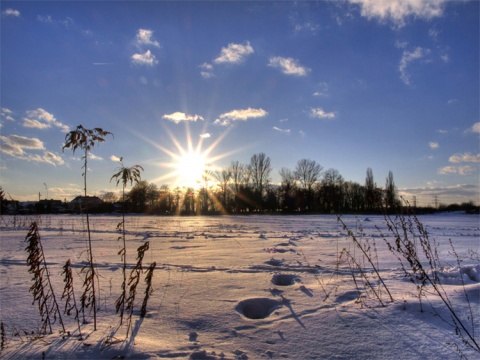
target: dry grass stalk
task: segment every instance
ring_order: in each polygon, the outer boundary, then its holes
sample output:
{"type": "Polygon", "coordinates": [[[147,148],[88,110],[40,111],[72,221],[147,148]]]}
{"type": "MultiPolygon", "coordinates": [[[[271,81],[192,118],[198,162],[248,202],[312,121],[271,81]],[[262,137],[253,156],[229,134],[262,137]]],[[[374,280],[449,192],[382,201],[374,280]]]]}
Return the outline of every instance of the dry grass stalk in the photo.
{"type": "Polygon", "coordinates": [[[95,284],[96,271],[94,266],[88,207],[87,188],[88,154],[96,144],[105,141],[105,136],[113,134],[100,128],[87,129],[80,125],[74,130],[69,132],[65,138],[65,143],[62,148],[63,152],[67,148],[71,148],[74,154],[78,148],[84,151],[82,158],[84,162],[83,168],[84,172],[82,175],[84,179],[85,213],[86,213],[88,241],[87,244],[87,263],[81,271],[85,274],[84,283],[84,287],[85,291],[81,298],[82,310],[89,307],[93,310],[94,324],[94,330],[96,330],[97,324],[97,298],[95,284]]]}
{"type": "Polygon", "coordinates": [[[82,338],[79,316],[79,312],[76,301],[74,290],[73,279],[70,258],[63,267],[64,282],[65,282],[64,290],[62,295],[62,299],[65,299],[64,313],[69,316],[71,315],[72,311],[74,311],[74,318],[77,322],[78,329],[80,338],[82,338]]]}
{"type": "MultiPolygon", "coordinates": [[[[374,284],[370,281],[368,276],[362,265],[358,263],[354,256],[346,249],[344,248],[340,255],[341,259],[345,253],[347,258],[347,262],[348,262],[352,271],[352,277],[355,284],[356,288],[359,293],[359,300],[361,293],[357,281],[355,277],[354,270],[356,268],[360,274],[363,281],[366,289],[370,289],[383,307],[385,305],[381,298],[379,291],[375,288],[374,284]]],[[[394,301],[388,289],[382,281],[382,283],[389,294],[392,301],[394,301]]],[[[378,275],[378,271],[374,271],[377,273],[378,275]]]]}
{"type": "Polygon", "coordinates": [[[116,173],[111,177],[110,182],[115,178],[117,187],[121,181],[122,185],[122,221],[117,224],[117,230],[121,231],[121,235],[117,239],[123,241],[123,248],[118,253],[121,257],[123,264],[122,268],[123,278],[121,289],[121,293],[119,297],[116,301],[116,312],[120,312],[120,325],[122,325],[125,308],[126,290],[126,269],[127,265],[126,252],[125,219],[125,189],[129,181],[131,186],[134,182],[137,183],[141,180],[140,171],[144,169],[139,165],[135,165],[131,167],[125,167],[123,163],[123,156],[120,159],[121,166],[118,168],[116,173]]]}
{"type": "MultiPolygon", "coordinates": [[[[348,235],[352,240],[358,249],[360,249],[364,257],[368,262],[372,268],[383,287],[386,291],[392,303],[394,300],[388,288],[380,274],[377,266],[372,259],[369,253],[368,248],[362,245],[355,235],[346,225],[338,215],[337,220],[343,225],[343,229],[347,231],[348,235]]],[[[350,258],[355,262],[354,256],[353,258],[350,254],[350,258]]],[[[376,292],[375,293],[379,299],[380,299],[376,292]]],[[[374,290],[374,288],[370,286],[371,289],[374,290]]],[[[361,267],[357,265],[360,270],[361,267]]]]}
{"type": "Polygon", "coordinates": [[[130,277],[128,281],[129,289],[129,294],[126,300],[126,311],[128,312],[127,319],[128,323],[127,332],[127,337],[128,337],[130,330],[133,312],[135,298],[136,296],[136,290],[140,280],[140,276],[143,270],[143,260],[145,253],[149,248],[149,242],[147,241],[137,249],[137,262],[130,274],[130,277]]]}
{"type": "Polygon", "coordinates": [[[30,266],[28,272],[33,274],[33,284],[30,289],[34,299],[32,304],[37,302],[39,311],[42,321],[42,326],[41,330],[46,334],[48,328],[50,335],[52,332],[52,325],[56,322],[58,314],[59,322],[62,328],[62,332],[65,333],[65,329],[50,279],[50,275],[48,269],[36,222],[32,222],[28,233],[25,239],[28,245],[25,249],[28,253],[27,264],[30,266]]]}
{"type": "Polygon", "coordinates": [[[3,322],[1,322],[0,325],[0,349],[3,350],[5,348],[6,344],[6,337],[5,330],[3,322]]]}
{"type": "Polygon", "coordinates": [[[140,313],[140,317],[143,318],[146,316],[146,309],[148,300],[150,296],[153,292],[152,286],[153,272],[156,266],[156,262],[153,262],[149,267],[146,272],[145,283],[146,281],[147,286],[145,292],[145,296],[142,304],[140,313]]]}
{"type": "MultiPolygon", "coordinates": [[[[394,237],[389,237],[383,234],[381,229],[377,228],[389,249],[398,259],[406,276],[417,286],[419,300],[425,295],[425,289],[428,285],[433,289],[433,293],[438,296],[447,309],[451,317],[454,329],[457,336],[459,336],[464,344],[480,352],[480,347],[474,335],[474,326],[470,330],[465,322],[459,316],[449,298],[438,275],[439,259],[435,241],[431,241],[427,231],[423,225],[415,215],[410,212],[406,215],[398,215],[393,218],[389,216],[385,216],[388,231],[394,237]]],[[[457,264],[460,265],[458,256],[453,248],[457,260],[457,264]]],[[[467,295],[467,303],[471,306],[467,295]]],[[[470,323],[474,324],[473,316],[470,323]]],[[[474,315],[471,311],[470,315],[474,315]]]]}

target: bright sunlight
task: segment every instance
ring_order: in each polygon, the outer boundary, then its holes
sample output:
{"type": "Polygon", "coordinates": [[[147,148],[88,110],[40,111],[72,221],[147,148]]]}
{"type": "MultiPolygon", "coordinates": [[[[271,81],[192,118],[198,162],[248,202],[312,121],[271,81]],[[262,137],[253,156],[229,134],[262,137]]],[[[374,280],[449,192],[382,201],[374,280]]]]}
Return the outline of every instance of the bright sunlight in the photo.
{"type": "Polygon", "coordinates": [[[177,182],[180,186],[189,187],[196,189],[201,187],[204,178],[209,167],[207,163],[208,161],[205,153],[200,153],[197,151],[190,151],[183,154],[176,159],[177,163],[173,164],[174,172],[178,177],[177,182]]]}
{"type": "Polygon", "coordinates": [[[175,137],[166,127],[165,130],[168,134],[176,150],[170,150],[159,144],[145,137],[141,137],[146,141],[150,143],[160,150],[165,154],[170,156],[170,162],[157,163],[160,167],[171,169],[166,174],[153,180],[155,182],[161,182],[169,179],[173,180],[172,187],[180,187],[191,188],[197,190],[204,186],[207,180],[210,184],[215,180],[212,174],[216,169],[215,162],[234,153],[236,151],[227,152],[214,156],[210,154],[227,133],[225,132],[206,148],[203,148],[204,139],[201,137],[195,145],[190,133],[189,125],[185,123],[186,131],[185,137],[186,143],[182,145],[180,140],[175,137]]]}

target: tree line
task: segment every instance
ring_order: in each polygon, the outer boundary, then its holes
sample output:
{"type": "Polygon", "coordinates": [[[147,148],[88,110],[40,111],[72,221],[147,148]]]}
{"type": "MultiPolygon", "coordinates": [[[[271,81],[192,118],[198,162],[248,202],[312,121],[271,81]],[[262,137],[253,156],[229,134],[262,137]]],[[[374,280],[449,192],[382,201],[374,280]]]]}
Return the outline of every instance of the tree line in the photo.
{"type": "Polygon", "coordinates": [[[264,152],[252,156],[249,163],[232,162],[228,167],[204,172],[202,184],[198,189],[177,187],[172,189],[167,185],[158,186],[145,180],[137,182],[129,192],[125,194],[123,199],[119,199],[114,192],[105,193],[101,198],[107,202],[124,202],[129,212],[160,214],[180,214],[184,215],[205,214],[273,213],[375,213],[386,210],[390,212],[397,211],[401,205],[391,170],[387,175],[384,188],[380,188],[374,180],[372,169],[368,167],[364,184],[345,180],[338,170],[331,168],[326,170],[316,161],[308,159],[300,159],[293,170],[284,167],[279,170],[281,184],[273,184],[271,180],[273,170],[270,159],[264,152]]]}

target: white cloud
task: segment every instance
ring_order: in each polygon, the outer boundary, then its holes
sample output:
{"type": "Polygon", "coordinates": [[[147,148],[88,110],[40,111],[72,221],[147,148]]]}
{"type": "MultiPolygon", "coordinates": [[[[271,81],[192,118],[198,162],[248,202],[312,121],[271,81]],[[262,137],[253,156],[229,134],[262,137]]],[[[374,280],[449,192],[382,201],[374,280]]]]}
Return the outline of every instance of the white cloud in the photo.
{"type": "Polygon", "coordinates": [[[446,166],[439,169],[438,173],[444,175],[453,174],[466,175],[477,172],[479,167],[475,166],[466,165],[464,166],[446,166]]]}
{"type": "Polygon", "coordinates": [[[47,123],[43,123],[35,119],[31,119],[25,118],[23,120],[23,126],[26,127],[32,128],[43,129],[50,128],[51,126],[51,125],[47,123]]]}
{"type": "Polygon", "coordinates": [[[394,27],[399,28],[405,26],[407,18],[412,17],[416,19],[424,19],[428,20],[433,18],[442,16],[444,8],[445,0],[349,0],[351,3],[360,5],[361,11],[361,15],[370,19],[376,19],[383,23],[389,22],[393,24],[394,27]]]}
{"type": "Polygon", "coordinates": [[[64,160],[58,155],[54,153],[49,151],[45,151],[43,155],[43,156],[38,155],[38,154],[34,157],[32,157],[30,161],[42,162],[50,164],[55,166],[58,165],[62,165],[64,164],[64,160]]]}
{"type": "Polygon", "coordinates": [[[476,123],[472,125],[472,127],[467,131],[475,133],[480,133],[480,122],[476,122],[476,123]]]}
{"type": "Polygon", "coordinates": [[[401,41],[397,40],[395,43],[395,47],[400,49],[404,49],[408,46],[408,42],[406,41],[401,41]]]}
{"type": "Polygon", "coordinates": [[[38,15],[37,18],[38,21],[49,24],[53,24],[55,25],[59,24],[67,28],[68,28],[73,25],[74,25],[74,21],[72,18],[68,17],[67,17],[63,20],[59,20],[53,19],[51,15],[44,16],[40,15],[38,15]]]}
{"type": "Polygon", "coordinates": [[[326,112],[323,108],[319,107],[320,108],[311,108],[310,111],[310,116],[312,117],[319,118],[332,119],[336,117],[336,113],[334,112],[326,112]]]}
{"type": "Polygon", "coordinates": [[[132,63],[136,64],[137,65],[141,65],[152,66],[158,64],[158,60],[156,59],[155,55],[152,54],[150,50],[148,50],[143,54],[141,54],[137,53],[131,56],[132,63]]]}
{"type": "Polygon", "coordinates": [[[53,20],[51,16],[49,15],[46,16],[38,15],[37,18],[38,21],[46,23],[53,23],[53,20]]]}
{"type": "Polygon", "coordinates": [[[59,23],[68,28],[69,27],[74,24],[74,20],[72,18],[68,17],[66,18],[64,19],[66,20],[60,20],[59,23]]]}
{"type": "Polygon", "coordinates": [[[63,159],[58,155],[45,150],[43,142],[37,138],[29,138],[24,136],[14,135],[10,135],[8,136],[0,136],[0,141],[2,144],[0,151],[5,154],[21,160],[44,163],[47,163],[55,166],[64,164],[63,159]],[[42,155],[29,153],[28,150],[44,150],[42,155]]]}
{"type": "Polygon", "coordinates": [[[440,33],[440,30],[436,29],[438,28],[433,27],[429,29],[428,33],[431,38],[436,39],[440,33]]]}
{"type": "Polygon", "coordinates": [[[38,118],[39,120],[43,120],[50,123],[54,123],[56,120],[53,114],[52,114],[41,108],[39,108],[35,110],[31,110],[27,111],[27,116],[32,117],[38,118]]]}
{"type": "Polygon", "coordinates": [[[111,161],[116,162],[121,162],[122,159],[117,157],[118,156],[112,155],[111,154],[110,159],[111,161]]]}
{"type": "Polygon", "coordinates": [[[314,23],[310,22],[306,22],[302,24],[295,24],[294,31],[295,29],[295,32],[307,31],[312,33],[315,34],[320,28],[319,24],[314,23]]]}
{"type": "Polygon", "coordinates": [[[450,105],[452,105],[458,103],[458,99],[457,99],[451,98],[453,99],[450,99],[446,102],[450,105]]]}
{"type": "Polygon", "coordinates": [[[90,160],[95,160],[99,161],[103,160],[103,158],[94,154],[90,152],[88,155],[90,160]]]}
{"type": "Polygon", "coordinates": [[[3,153],[13,156],[26,154],[25,153],[24,149],[43,150],[44,148],[43,142],[37,138],[29,138],[24,136],[14,135],[10,135],[8,136],[0,136],[0,139],[3,143],[1,150],[3,153]]]}
{"type": "Polygon", "coordinates": [[[70,129],[68,125],[61,125],[60,127],[62,132],[67,133],[71,130],[70,129]]]}
{"type": "Polygon", "coordinates": [[[1,108],[1,117],[6,120],[11,121],[15,121],[12,115],[13,113],[10,109],[6,108],[1,108]]]}
{"type": "Polygon", "coordinates": [[[237,110],[233,110],[229,112],[220,115],[218,119],[215,120],[214,124],[218,125],[225,126],[229,125],[232,121],[246,121],[251,118],[259,118],[267,116],[269,113],[262,109],[258,109],[248,108],[249,109],[237,110]]]}
{"type": "Polygon", "coordinates": [[[41,108],[34,110],[28,110],[26,113],[27,117],[23,118],[23,126],[25,127],[41,129],[51,128],[53,126],[60,128],[64,133],[70,131],[69,127],[58,121],[54,116],[54,115],[45,110],[41,108]]]}
{"type": "MultiPolygon", "coordinates": [[[[227,63],[234,64],[238,64],[244,61],[246,57],[255,52],[254,51],[253,48],[248,41],[243,44],[239,44],[231,43],[226,47],[222,48],[219,56],[213,60],[213,64],[223,64],[227,63]]],[[[214,65],[210,63],[205,62],[199,66],[201,76],[206,79],[210,78],[215,77],[214,69],[214,65]]]]}
{"type": "Polygon", "coordinates": [[[458,169],[458,174],[463,175],[468,175],[473,173],[477,173],[479,169],[478,166],[474,166],[466,165],[464,166],[459,166],[458,169]]]}
{"type": "Polygon", "coordinates": [[[318,85],[319,89],[313,93],[313,96],[328,96],[329,92],[329,87],[327,83],[323,82],[318,85]]]}
{"type": "Polygon", "coordinates": [[[298,76],[304,76],[311,70],[307,68],[300,65],[297,60],[291,58],[277,57],[271,57],[268,65],[275,68],[279,68],[284,74],[298,76]]]}
{"type": "Polygon", "coordinates": [[[429,142],[429,147],[432,149],[437,149],[439,148],[439,144],[436,142],[429,142]]]}
{"type": "Polygon", "coordinates": [[[459,166],[458,169],[458,173],[461,175],[466,175],[473,174],[478,172],[478,166],[466,165],[462,166],[459,166]]]}
{"type": "Polygon", "coordinates": [[[199,134],[200,138],[204,139],[209,138],[212,136],[208,133],[203,133],[205,134],[200,134],[200,136],[199,134]]]}
{"type": "Polygon", "coordinates": [[[183,121],[195,121],[199,120],[204,121],[203,117],[199,115],[189,115],[185,113],[181,112],[175,112],[171,114],[166,114],[162,116],[163,119],[171,121],[177,123],[177,124],[183,121]]]}
{"type": "Polygon", "coordinates": [[[226,126],[230,125],[230,121],[227,119],[222,119],[218,118],[220,119],[216,119],[213,124],[216,125],[222,126],[226,126]]]}
{"type": "Polygon", "coordinates": [[[292,131],[289,129],[282,129],[274,126],[273,129],[276,131],[283,133],[289,134],[292,131]]]}
{"type": "Polygon", "coordinates": [[[480,153],[476,155],[474,155],[470,153],[465,153],[461,154],[455,154],[451,156],[450,155],[449,162],[453,163],[468,162],[480,163],[480,153]]]}
{"type": "Polygon", "coordinates": [[[407,71],[408,66],[414,61],[421,59],[430,54],[430,50],[418,47],[412,52],[404,50],[400,62],[399,66],[400,76],[401,80],[406,84],[409,85],[411,84],[410,79],[410,75],[407,71]]]}
{"type": "Polygon", "coordinates": [[[427,182],[428,187],[410,188],[399,189],[400,194],[404,197],[411,196],[416,196],[419,202],[423,205],[433,200],[436,195],[440,201],[458,201],[459,198],[466,199],[463,201],[468,201],[472,199],[478,198],[479,186],[471,184],[461,184],[443,187],[438,185],[436,181],[427,182]],[[445,200],[450,199],[452,200],[445,200]]]}
{"type": "Polygon", "coordinates": [[[448,131],[443,129],[440,129],[436,130],[437,132],[443,134],[447,134],[448,132],[448,131]]]}
{"type": "Polygon", "coordinates": [[[453,174],[457,173],[457,167],[455,166],[447,166],[440,168],[438,172],[440,173],[438,174],[453,174]]]}
{"type": "Polygon", "coordinates": [[[210,78],[215,76],[215,74],[213,72],[213,65],[210,64],[205,62],[206,63],[204,63],[200,65],[199,66],[201,70],[201,76],[204,78],[210,78]]]}
{"type": "Polygon", "coordinates": [[[138,29],[136,37],[136,42],[137,46],[142,46],[144,45],[149,46],[160,47],[160,43],[157,41],[152,39],[153,34],[153,30],[143,29],[138,29]]]}
{"type": "Polygon", "coordinates": [[[226,48],[222,48],[220,55],[213,61],[217,64],[226,63],[239,63],[243,61],[246,57],[254,52],[253,48],[248,41],[244,44],[240,44],[230,43],[226,48]]]}
{"type": "Polygon", "coordinates": [[[9,16],[18,17],[20,16],[20,11],[11,8],[7,8],[1,13],[5,16],[9,16]]]}

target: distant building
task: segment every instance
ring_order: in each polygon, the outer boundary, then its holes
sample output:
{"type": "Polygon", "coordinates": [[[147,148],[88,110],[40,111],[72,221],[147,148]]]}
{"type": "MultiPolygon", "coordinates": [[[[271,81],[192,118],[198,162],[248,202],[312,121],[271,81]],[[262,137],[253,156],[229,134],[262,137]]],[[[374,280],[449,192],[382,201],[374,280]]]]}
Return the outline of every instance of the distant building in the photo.
{"type": "Polygon", "coordinates": [[[75,205],[79,204],[83,204],[88,203],[88,205],[99,205],[103,204],[103,200],[102,200],[96,196],[77,196],[69,203],[75,205]]]}
{"type": "Polygon", "coordinates": [[[94,209],[99,207],[103,205],[105,203],[101,199],[95,196],[76,196],[69,204],[69,208],[72,210],[77,210],[84,211],[87,205],[89,209],[94,209]]]}
{"type": "Polygon", "coordinates": [[[65,209],[64,205],[61,200],[47,199],[46,199],[38,201],[35,205],[36,213],[61,213],[65,211],[65,209]]]}

